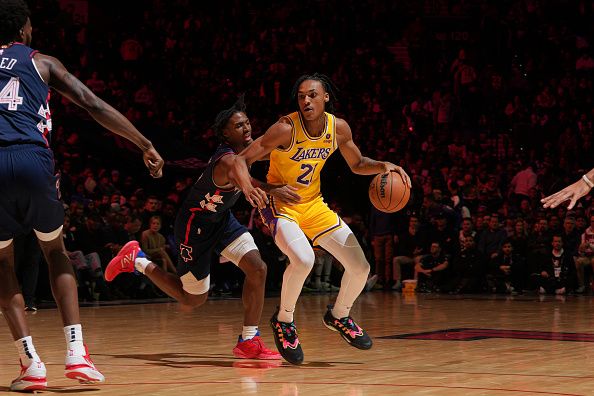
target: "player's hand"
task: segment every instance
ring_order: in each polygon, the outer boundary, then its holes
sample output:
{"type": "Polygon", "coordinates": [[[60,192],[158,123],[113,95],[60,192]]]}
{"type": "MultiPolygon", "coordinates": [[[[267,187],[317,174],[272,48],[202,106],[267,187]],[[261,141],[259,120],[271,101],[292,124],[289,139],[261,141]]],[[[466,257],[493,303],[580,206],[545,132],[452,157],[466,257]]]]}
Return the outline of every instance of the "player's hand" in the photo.
{"type": "Polygon", "coordinates": [[[556,193],[546,197],[541,200],[544,208],[554,208],[564,202],[569,200],[570,202],[567,208],[569,210],[573,208],[578,200],[582,197],[589,193],[590,189],[586,182],[580,179],[576,182],[572,184],[560,191],[556,193]]]}
{"type": "Polygon", "coordinates": [[[163,159],[159,154],[154,147],[151,146],[150,148],[143,152],[143,159],[146,166],[149,170],[150,174],[153,178],[158,178],[162,177],[162,170],[164,163],[163,159]]]}
{"type": "Polygon", "coordinates": [[[383,169],[382,173],[395,172],[399,173],[401,176],[405,184],[408,188],[411,188],[411,182],[410,178],[403,168],[392,163],[388,162],[382,162],[382,165],[383,169]]]}
{"type": "Polygon", "coordinates": [[[289,185],[281,185],[276,187],[269,190],[269,194],[275,198],[285,203],[295,205],[293,204],[298,204],[301,200],[301,196],[296,193],[297,188],[289,185]]]}
{"type": "Polygon", "coordinates": [[[252,206],[261,209],[265,208],[269,202],[267,194],[260,188],[256,187],[252,187],[248,190],[244,190],[243,192],[246,199],[252,206]]]}

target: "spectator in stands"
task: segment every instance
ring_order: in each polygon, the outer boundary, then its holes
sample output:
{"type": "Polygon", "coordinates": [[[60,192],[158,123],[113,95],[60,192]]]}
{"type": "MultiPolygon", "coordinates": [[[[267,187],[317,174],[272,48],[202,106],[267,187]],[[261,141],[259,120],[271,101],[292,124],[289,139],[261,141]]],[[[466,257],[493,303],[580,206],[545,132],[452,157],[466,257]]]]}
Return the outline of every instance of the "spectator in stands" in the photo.
{"type": "Polygon", "coordinates": [[[578,287],[576,290],[577,293],[583,293],[586,287],[585,270],[587,268],[594,269],[594,214],[590,218],[590,225],[581,236],[581,241],[578,250],[578,256],[575,262],[577,273],[578,287]]]}
{"type": "Polygon", "coordinates": [[[147,254],[151,261],[161,266],[164,271],[176,274],[176,269],[167,251],[166,238],[160,233],[161,225],[161,220],[160,216],[152,216],[149,220],[149,229],[142,232],[141,239],[141,246],[143,251],[147,254]]]}
{"type": "Polygon", "coordinates": [[[411,275],[414,274],[415,258],[423,254],[426,243],[424,233],[420,231],[420,225],[418,217],[414,216],[410,216],[408,223],[408,227],[407,230],[396,237],[397,244],[396,242],[395,256],[393,260],[393,276],[394,284],[392,288],[394,290],[400,290],[402,286],[402,266],[410,267],[411,271],[411,275]]]}
{"type": "Polygon", "coordinates": [[[369,232],[371,239],[375,264],[374,274],[379,275],[378,283],[384,286],[388,290],[392,285],[392,263],[394,255],[394,242],[396,219],[396,215],[391,213],[382,212],[372,207],[369,220],[369,232]]]}
{"type": "Polygon", "coordinates": [[[489,286],[492,292],[501,293],[506,293],[510,294],[514,292],[522,292],[524,285],[524,279],[526,275],[525,266],[525,260],[522,256],[515,253],[515,249],[511,240],[505,240],[502,246],[500,254],[492,258],[489,262],[489,286]]]}
{"type": "Polygon", "coordinates": [[[571,266],[573,262],[573,258],[566,254],[563,248],[563,241],[561,235],[554,235],[551,242],[552,248],[550,252],[550,260],[541,262],[539,270],[539,293],[543,294],[547,293],[562,294],[566,294],[569,287],[569,274],[571,266]]]}
{"type": "Polygon", "coordinates": [[[479,235],[477,248],[485,257],[490,258],[497,256],[504,242],[507,238],[507,234],[504,230],[500,228],[499,218],[498,214],[492,214],[490,217],[487,230],[485,230],[479,235]]]}
{"type": "Polygon", "coordinates": [[[450,280],[448,277],[448,272],[450,257],[443,252],[439,241],[433,241],[430,245],[429,254],[422,256],[417,256],[415,266],[415,277],[418,281],[417,288],[419,292],[440,292],[444,285],[446,285],[450,280]]]}
{"type": "Polygon", "coordinates": [[[486,281],[486,261],[484,257],[477,248],[473,236],[469,235],[464,238],[460,251],[452,260],[452,269],[454,281],[450,289],[455,293],[479,293],[485,291],[486,281]]]}

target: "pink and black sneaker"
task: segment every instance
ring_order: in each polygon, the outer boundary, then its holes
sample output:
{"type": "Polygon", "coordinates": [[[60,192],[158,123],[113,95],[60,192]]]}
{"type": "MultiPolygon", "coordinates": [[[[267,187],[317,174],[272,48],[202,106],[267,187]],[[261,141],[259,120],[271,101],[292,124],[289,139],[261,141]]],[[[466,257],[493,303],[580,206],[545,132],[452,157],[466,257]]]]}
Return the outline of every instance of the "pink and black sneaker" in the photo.
{"type": "Polygon", "coordinates": [[[298,365],[302,363],[304,358],[303,352],[299,341],[296,327],[294,322],[288,323],[278,321],[278,317],[279,307],[270,319],[270,324],[273,330],[274,338],[277,349],[286,361],[292,364],[298,365]]]}
{"type": "Polygon", "coordinates": [[[337,331],[348,344],[357,348],[365,350],[372,348],[372,340],[364,330],[349,316],[339,319],[334,317],[331,310],[333,306],[328,306],[328,310],[323,318],[323,322],[326,327],[333,331],[337,331]]]}

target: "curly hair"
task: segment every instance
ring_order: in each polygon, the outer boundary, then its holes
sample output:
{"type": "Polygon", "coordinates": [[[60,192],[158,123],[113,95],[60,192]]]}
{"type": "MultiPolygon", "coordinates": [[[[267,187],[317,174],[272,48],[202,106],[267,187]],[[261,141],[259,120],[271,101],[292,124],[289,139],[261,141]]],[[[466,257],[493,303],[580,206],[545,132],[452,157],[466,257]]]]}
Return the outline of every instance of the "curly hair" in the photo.
{"type": "Polygon", "coordinates": [[[338,89],[328,76],[317,72],[313,74],[305,74],[299,77],[295,83],[292,89],[291,94],[291,99],[299,110],[298,101],[298,92],[300,84],[307,80],[314,80],[319,81],[322,85],[324,89],[329,95],[329,100],[326,104],[326,110],[331,113],[335,112],[334,111],[334,102],[338,101],[337,96],[338,89]]]}
{"type": "Polygon", "coordinates": [[[19,34],[20,29],[22,29],[30,15],[29,9],[26,3],[22,0],[2,0],[0,3],[0,44],[6,44],[14,40],[19,34]]]}
{"type": "Polygon", "coordinates": [[[212,127],[217,137],[221,142],[225,140],[223,132],[230,118],[236,113],[246,113],[245,94],[241,94],[236,101],[230,108],[221,111],[216,115],[215,121],[212,127]]]}

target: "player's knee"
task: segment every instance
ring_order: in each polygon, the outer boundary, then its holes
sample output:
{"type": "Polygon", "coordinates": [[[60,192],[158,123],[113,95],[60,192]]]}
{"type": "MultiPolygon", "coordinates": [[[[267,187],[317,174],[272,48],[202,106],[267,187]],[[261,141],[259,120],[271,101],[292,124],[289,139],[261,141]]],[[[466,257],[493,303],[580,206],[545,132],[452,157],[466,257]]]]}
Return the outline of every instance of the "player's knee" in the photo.
{"type": "Polygon", "coordinates": [[[363,261],[360,261],[357,265],[353,266],[353,271],[354,275],[367,277],[370,272],[370,265],[366,259],[363,259],[363,261]]]}
{"type": "Polygon", "coordinates": [[[55,246],[45,250],[44,252],[50,266],[63,265],[70,264],[70,260],[65,250],[59,246],[55,246]]]}
{"type": "Polygon", "coordinates": [[[193,309],[198,307],[204,304],[206,301],[208,297],[208,293],[200,294],[196,295],[185,292],[179,302],[182,305],[187,308],[193,309]]]}
{"type": "Polygon", "coordinates": [[[294,252],[293,257],[290,257],[290,262],[309,271],[313,268],[315,261],[315,255],[312,249],[305,249],[305,250],[294,252]]]}
{"type": "Polygon", "coordinates": [[[267,267],[264,261],[260,259],[250,264],[249,268],[246,272],[246,276],[251,279],[262,281],[265,281],[267,274],[267,267]]]}

